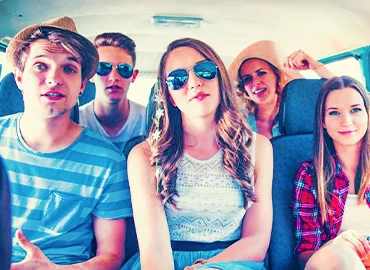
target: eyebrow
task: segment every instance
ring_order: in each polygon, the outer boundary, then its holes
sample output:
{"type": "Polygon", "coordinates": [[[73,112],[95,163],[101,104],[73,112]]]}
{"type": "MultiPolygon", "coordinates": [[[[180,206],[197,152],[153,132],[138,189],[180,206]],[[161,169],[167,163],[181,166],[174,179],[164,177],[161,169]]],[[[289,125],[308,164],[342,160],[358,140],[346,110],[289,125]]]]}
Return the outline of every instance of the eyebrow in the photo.
{"type": "MultiPolygon", "coordinates": [[[[72,56],[68,56],[67,60],[72,61],[78,63],[79,63],[78,59],[76,57],[72,56]]],[[[34,57],[32,58],[35,59],[41,58],[45,57],[49,57],[47,55],[41,54],[42,55],[37,55],[34,57]]]]}
{"type": "MultiPolygon", "coordinates": [[[[337,110],[339,108],[335,107],[330,107],[325,111],[333,110],[337,110]]],[[[354,104],[350,106],[351,108],[360,106],[363,104],[354,104]]]]}

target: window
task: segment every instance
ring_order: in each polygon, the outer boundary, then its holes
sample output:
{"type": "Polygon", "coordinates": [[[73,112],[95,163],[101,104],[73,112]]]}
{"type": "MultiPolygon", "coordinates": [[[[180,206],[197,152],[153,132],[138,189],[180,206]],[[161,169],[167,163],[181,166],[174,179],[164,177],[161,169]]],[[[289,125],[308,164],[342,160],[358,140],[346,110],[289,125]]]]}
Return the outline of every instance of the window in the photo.
{"type": "Polygon", "coordinates": [[[142,105],[145,106],[147,105],[149,96],[153,85],[156,81],[156,76],[140,77],[140,72],[137,78],[133,84],[132,82],[129,88],[128,95],[129,99],[142,105]]]}
{"type": "Polygon", "coordinates": [[[1,77],[2,73],[4,67],[4,64],[6,60],[5,53],[0,51],[0,81],[2,77],[2,75],[1,77]]]}
{"type": "MultiPolygon", "coordinates": [[[[350,76],[361,82],[364,86],[365,84],[365,80],[361,67],[360,62],[353,57],[349,57],[347,58],[326,64],[326,66],[334,75],[339,76],[345,75],[350,76]]],[[[310,70],[309,71],[305,71],[301,72],[306,78],[319,78],[317,74],[310,70]]]]}
{"type": "Polygon", "coordinates": [[[365,85],[365,80],[361,67],[360,62],[353,57],[349,57],[342,60],[337,61],[327,64],[326,65],[327,68],[337,76],[340,76],[345,75],[350,76],[359,81],[364,85],[365,85]]]}

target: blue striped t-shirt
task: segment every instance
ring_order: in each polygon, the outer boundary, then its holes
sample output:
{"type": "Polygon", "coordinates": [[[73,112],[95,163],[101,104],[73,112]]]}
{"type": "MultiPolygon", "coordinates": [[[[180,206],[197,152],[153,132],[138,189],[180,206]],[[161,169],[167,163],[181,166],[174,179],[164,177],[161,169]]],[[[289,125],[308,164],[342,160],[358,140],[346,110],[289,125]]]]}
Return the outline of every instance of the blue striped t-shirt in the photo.
{"type": "MultiPolygon", "coordinates": [[[[91,242],[93,238],[93,216],[105,219],[118,219],[132,216],[132,212],[129,188],[127,178],[126,160],[115,146],[90,129],[84,128],[81,134],[71,145],[64,149],[53,153],[41,153],[30,148],[23,140],[19,128],[19,121],[21,113],[0,118],[0,154],[4,159],[5,167],[9,175],[11,198],[12,230],[13,236],[18,228],[21,228],[26,237],[35,245],[39,247],[52,262],[59,264],[72,264],[85,261],[91,258],[91,242]]],[[[12,261],[17,262],[23,260],[26,254],[13,237],[12,261]]]]}

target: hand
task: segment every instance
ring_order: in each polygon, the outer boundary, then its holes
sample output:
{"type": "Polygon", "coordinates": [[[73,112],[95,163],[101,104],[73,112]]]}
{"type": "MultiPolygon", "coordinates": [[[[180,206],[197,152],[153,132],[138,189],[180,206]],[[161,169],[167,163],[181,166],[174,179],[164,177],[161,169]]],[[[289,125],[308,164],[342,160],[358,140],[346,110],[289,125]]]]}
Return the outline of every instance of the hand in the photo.
{"type": "Polygon", "coordinates": [[[184,269],[185,270],[193,270],[197,268],[199,266],[204,264],[199,263],[195,263],[197,264],[194,264],[190,266],[186,266],[184,269]]]}
{"type": "Polygon", "coordinates": [[[370,247],[369,243],[366,238],[362,235],[353,230],[350,229],[345,231],[340,234],[334,239],[332,243],[334,244],[338,243],[339,244],[344,244],[350,246],[358,255],[363,261],[367,260],[370,253],[370,247]]]}
{"type": "Polygon", "coordinates": [[[52,269],[56,269],[57,265],[53,264],[43,253],[38,247],[34,245],[28,240],[20,229],[18,229],[15,235],[18,242],[21,247],[25,250],[27,254],[24,260],[18,263],[13,263],[11,266],[11,270],[17,270],[38,269],[48,269],[48,270],[52,269]]]}
{"type": "Polygon", "coordinates": [[[315,70],[323,66],[323,64],[317,61],[311,57],[301,50],[298,50],[293,53],[288,57],[287,58],[285,63],[284,64],[285,67],[298,70],[309,70],[307,69],[315,70]]]}

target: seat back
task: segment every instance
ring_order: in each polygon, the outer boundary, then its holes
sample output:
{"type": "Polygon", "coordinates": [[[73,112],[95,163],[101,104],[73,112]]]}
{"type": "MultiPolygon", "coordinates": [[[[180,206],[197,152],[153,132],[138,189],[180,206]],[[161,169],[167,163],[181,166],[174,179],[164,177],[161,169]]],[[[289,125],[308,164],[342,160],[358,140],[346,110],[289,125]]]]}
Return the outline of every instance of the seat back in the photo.
{"type": "Polygon", "coordinates": [[[273,225],[269,251],[270,261],[270,269],[275,270],[286,269],[284,270],[295,269],[299,269],[298,261],[294,255],[294,249],[296,242],[294,234],[292,211],[290,206],[292,195],[293,183],[293,179],[299,168],[302,162],[312,158],[312,134],[303,134],[299,135],[294,135],[277,137],[272,139],[274,164],[272,193],[273,203],[273,225]]]}
{"type": "Polygon", "coordinates": [[[3,163],[2,159],[0,157],[0,269],[10,269],[11,255],[12,246],[11,241],[11,236],[10,219],[11,221],[10,212],[10,198],[9,183],[8,176],[3,163]]]}
{"type": "Polygon", "coordinates": [[[271,142],[273,147],[274,164],[272,194],[273,204],[273,224],[269,252],[269,259],[270,269],[274,270],[287,269],[299,269],[298,259],[294,254],[294,250],[296,243],[291,205],[293,184],[293,180],[300,166],[303,162],[312,158],[314,109],[319,92],[325,80],[299,79],[289,83],[283,91],[280,107],[279,124],[279,128],[283,135],[272,138],[271,142]]]}

